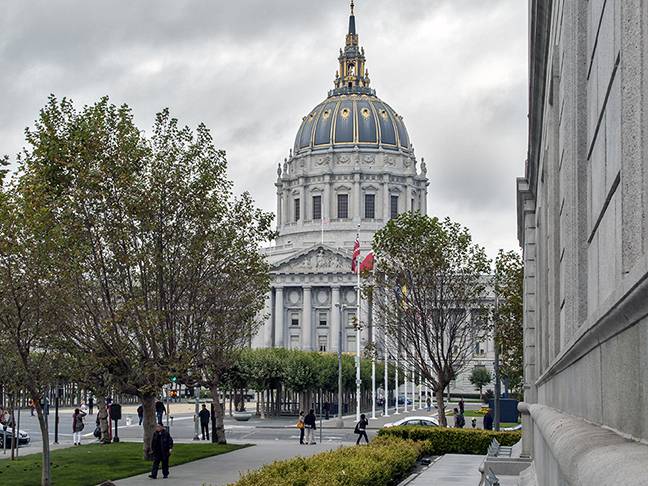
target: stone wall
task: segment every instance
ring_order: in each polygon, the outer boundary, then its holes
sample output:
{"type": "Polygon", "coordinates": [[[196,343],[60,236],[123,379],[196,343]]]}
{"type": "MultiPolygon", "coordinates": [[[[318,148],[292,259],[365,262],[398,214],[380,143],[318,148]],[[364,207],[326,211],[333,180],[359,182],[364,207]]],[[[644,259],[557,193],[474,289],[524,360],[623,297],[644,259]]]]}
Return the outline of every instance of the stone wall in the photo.
{"type": "MultiPolygon", "coordinates": [[[[648,376],[646,351],[648,347],[648,223],[647,219],[648,188],[648,125],[645,120],[648,98],[648,3],[640,0],[530,0],[530,145],[525,178],[518,180],[518,236],[524,252],[525,271],[524,300],[526,402],[546,405],[547,409],[596,424],[630,440],[636,454],[648,457],[648,447],[638,442],[648,440],[648,376]]],[[[588,484],[561,465],[568,442],[544,436],[532,414],[525,419],[528,431],[524,448],[533,455],[539,484],[588,484]]],[[[583,428],[582,442],[596,450],[598,429],[583,428]]],[[[611,465],[601,484],[614,484],[614,474],[623,464],[611,465]]],[[[621,484],[648,484],[648,465],[645,478],[621,484]]]]}

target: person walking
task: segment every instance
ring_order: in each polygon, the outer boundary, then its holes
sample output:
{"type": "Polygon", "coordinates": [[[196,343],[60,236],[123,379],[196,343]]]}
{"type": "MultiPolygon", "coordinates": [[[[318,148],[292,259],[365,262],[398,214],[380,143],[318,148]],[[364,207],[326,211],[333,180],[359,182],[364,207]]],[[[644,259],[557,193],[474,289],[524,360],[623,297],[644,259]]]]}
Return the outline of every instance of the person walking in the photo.
{"type": "Polygon", "coordinates": [[[493,428],[493,418],[492,409],[489,408],[485,416],[484,415],[483,424],[484,430],[492,430],[493,428]]]}
{"type": "Polygon", "coordinates": [[[431,412],[431,406],[432,402],[430,396],[428,396],[426,400],[427,410],[428,413],[431,412]]]}
{"type": "Polygon", "coordinates": [[[34,402],[32,399],[29,399],[28,403],[30,410],[30,415],[33,416],[34,416],[35,407],[34,402]]]}
{"type": "Polygon", "coordinates": [[[465,420],[463,415],[458,408],[454,408],[454,418],[455,428],[463,428],[465,424],[465,420]]]}
{"type": "Polygon", "coordinates": [[[151,445],[153,460],[152,471],[148,478],[157,479],[158,471],[161,463],[163,478],[168,478],[169,474],[169,458],[171,454],[173,446],[173,439],[163,425],[157,423],[156,429],[153,435],[151,445]]]}
{"type": "Polygon", "coordinates": [[[210,440],[209,433],[209,427],[211,415],[210,411],[207,409],[205,404],[202,404],[202,408],[199,413],[200,427],[201,425],[202,440],[210,440]]]}
{"type": "Polygon", "coordinates": [[[367,444],[369,443],[368,435],[367,434],[366,429],[368,425],[365,414],[361,414],[359,423],[357,423],[354,431],[358,436],[356,443],[358,446],[363,436],[367,444]]]}
{"type": "Polygon", "coordinates": [[[465,403],[463,397],[461,397],[459,403],[458,403],[460,412],[463,416],[465,412],[465,403]]]}
{"type": "Polygon", "coordinates": [[[299,443],[303,445],[304,443],[305,426],[304,419],[305,421],[304,412],[300,410],[298,420],[296,427],[299,429],[300,433],[299,443]]]}
{"type": "Polygon", "coordinates": [[[304,420],[304,425],[306,429],[306,433],[305,444],[312,445],[316,444],[315,440],[316,421],[316,417],[312,408],[304,420]]]}
{"type": "Polygon", "coordinates": [[[141,427],[143,420],[143,406],[144,405],[140,404],[137,409],[137,413],[139,422],[138,426],[139,424],[141,427]]]}
{"type": "Polygon", "coordinates": [[[157,421],[158,424],[161,425],[163,424],[163,416],[166,412],[166,408],[164,404],[161,400],[157,400],[155,406],[157,421]]]}
{"type": "Polygon", "coordinates": [[[88,414],[76,408],[73,415],[72,425],[73,431],[73,441],[74,445],[81,445],[81,439],[83,430],[85,425],[82,419],[88,414]]]}

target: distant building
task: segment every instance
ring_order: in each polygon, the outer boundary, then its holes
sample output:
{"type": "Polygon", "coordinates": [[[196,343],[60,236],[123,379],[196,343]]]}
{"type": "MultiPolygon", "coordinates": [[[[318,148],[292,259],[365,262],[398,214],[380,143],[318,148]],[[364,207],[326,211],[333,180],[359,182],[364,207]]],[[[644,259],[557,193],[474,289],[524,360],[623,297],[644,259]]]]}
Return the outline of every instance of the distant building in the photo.
{"type": "Polygon", "coordinates": [[[525,385],[524,452],[533,456],[535,470],[529,470],[522,484],[555,485],[648,485],[648,218],[648,30],[648,2],[637,0],[562,1],[530,0],[530,130],[526,177],[518,180],[518,234],[525,262],[524,307],[525,385]]]}
{"type": "MultiPolygon", "coordinates": [[[[358,229],[363,257],[370,250],[374,234],[391,219],[406,211],[427,212],[427,170],[424,160],[418,161],[401,115],[378,97],[371,87],[364,50],[359,43],[355,16],[352,10],[344,49],[340,50],[333,88],[325,100],[303,117],[291,154],[277,169],[277,228],[279,236],[274,247],[268,249],[267,256],[272,266],[272,293],[267,297],[265,313],[270,316],[253,342],[253,347],[271,347],[334,352],[338,350],[339,330],[342,325],[342,351],[355,352],[357,335],[352,323],[356,312],[356,277],[351,271],[351,255],[358,229]]],[[[476,364],[485,364],[492,370],[492,343],[481,343],[476,350],[476,364]]],[[[475,393],[465,376],[460,376],[453,391],[475,393]]],[[[362,348],[371,341],[372,327],[365,326],[360,337],[362,348]]],[[[362,318],[363,324],[368,321],[365,308],[362,318]]]]}

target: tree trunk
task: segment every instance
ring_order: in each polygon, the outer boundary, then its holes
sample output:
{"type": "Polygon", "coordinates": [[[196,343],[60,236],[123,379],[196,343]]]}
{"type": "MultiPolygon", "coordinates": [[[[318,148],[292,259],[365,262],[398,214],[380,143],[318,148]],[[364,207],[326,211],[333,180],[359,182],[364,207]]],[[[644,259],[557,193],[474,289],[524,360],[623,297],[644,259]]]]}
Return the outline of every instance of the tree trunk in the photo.
{"type": "Polygon", "coordinates": [[[51,483],[50,446],[48,428],[42,408],[40,404],[40,397],[36,394],[31,393],[31,397],[36,409],[41,434],[42,444],[41,477],[41,486],[50,486],[51,483]]]}
{"type": "Polygon", "coordinates": [[[218,386],[215,385],[211,387],[214,411],[214,419],[212,423],[212,443],[226,444],[225,430],[224,425],[224,412],[222,404],[219,397],[219,391],[218,386]]]}
{"type": "Polygon", "coordinates": [[[265,393],[262,389],[258,394],[257,401],[257,407],[260,414],[260,418],[264,421],[266,417],[265,412],[265,401],[264,397],[265,393]]]}
{"type": "Polygon", "coordinates": [[[101,443],[106,444],[110,443],[109,430],[109,426],[108,417],[104,395],[102,394],[97,397],[97,417],[99,420],[99,425],[101,433],[101,437],[100,439],[101,443]]]}
{"type": "Polygon", "coordinates": [[[143,454],[145,460],[153,460],[152,446],[152,440],[155,430],[157,422],[155,410],[156,399],[155,395],[145,395],[141,397],[143,409],[143,454]]]}
{"type": "Polygon", "coordinates": [[[447,421],[445,413],[445,404],[443,391],[444,387],[439,386],[439,388],[435,391],[437,403],[438,411],[438,415],[439,425],[443,427],[447,427],[447,421]]]}

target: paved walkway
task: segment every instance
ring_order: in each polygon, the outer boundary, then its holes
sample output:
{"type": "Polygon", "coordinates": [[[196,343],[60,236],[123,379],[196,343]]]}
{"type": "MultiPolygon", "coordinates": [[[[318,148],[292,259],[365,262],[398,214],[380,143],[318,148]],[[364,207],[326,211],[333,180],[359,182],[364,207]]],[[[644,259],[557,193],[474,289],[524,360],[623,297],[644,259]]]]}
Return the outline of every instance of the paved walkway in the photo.
{"type": "Polygon", "coordinates": [[[441,457],[439,460],[427,469],[406,486],[478,486],[481,480],[481,475],[478,469],[480,465],[484,460],[484,456],[468,455],[460,455],[450,454],[441,457]]]}
{"type": "MultiPolygon", "coordinates": [[[[169,480],[163,482],[162,485],[205,486],[225,486],[238,480],[242,474],[250,470],[255,470],[269,463],[298,456],[308,456],[342,446],[338,443],[328,443],[306,446],[301,446],[297,444],[288,444],[284,442],[266,442],[236,451],[178,466],[171,468],[169,480]]],[[[114,482],[119,486],[136,486],[156,484],[146,474],[114,482]]]]}

